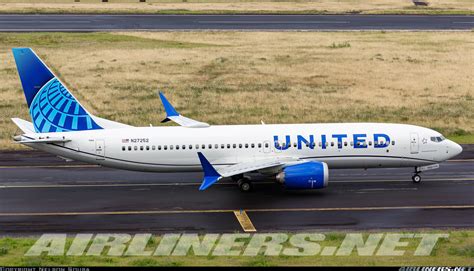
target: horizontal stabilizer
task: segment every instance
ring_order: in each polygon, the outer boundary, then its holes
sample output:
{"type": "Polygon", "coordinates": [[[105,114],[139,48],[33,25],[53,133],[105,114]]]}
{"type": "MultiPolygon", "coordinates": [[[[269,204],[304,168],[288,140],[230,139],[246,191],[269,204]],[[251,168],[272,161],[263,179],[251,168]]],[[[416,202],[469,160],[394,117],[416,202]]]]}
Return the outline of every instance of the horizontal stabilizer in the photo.
{"type": "Polygon", "coordinates": [[[11,120],[25,133],[35,133],[35,130],[33,125],[31,122],[18,118],[12,118],[11,120]]]}
{"type": "Polygon", "coordinates": [[[24,136],[18,136],[20,137],[15,137],[15,141],[18,143],[63,143],[71,141],[70,139],[66,139],[63,137],[46,137],[32,138],[24,136]]]}
{"type": "Polygon", "coordinates": [[[183,116],[179,114],[171,104],[166,98],[163,93],[159,92],[159,95],[167,115],[165,119],[161,123],[166,122],[170,120],[180,125],[181,126],[191,128],[205,128],[210,126],[208,123],[200,122],[183,116]]]}

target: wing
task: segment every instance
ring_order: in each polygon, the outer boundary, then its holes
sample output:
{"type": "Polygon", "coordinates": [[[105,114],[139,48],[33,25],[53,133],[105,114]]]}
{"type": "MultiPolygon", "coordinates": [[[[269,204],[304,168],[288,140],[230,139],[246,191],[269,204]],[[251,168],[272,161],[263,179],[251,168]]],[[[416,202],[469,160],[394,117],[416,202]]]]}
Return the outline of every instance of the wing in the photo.
{"type": "Polygon", "coordinates": [[[216,170],[212,165],[201,152],[197,152],[204,172],[204,179],[199,189],[200,190],[204,190],[206,189],[221,179],[225,177],[230,177],[236,175],[250,172],[263,169],[267,169],[280,167],[284,166],[288,164],[293,164],[301,162],[299,159],[291,157],[277,157],[262,159],[246,162],[239,163],[216,170]]]}
{"type": "Polygon", "coordinates": [[[193,128],[205,128],[210,126],[208,123],[200,122],[183,116],[179,114],[166,98],[163,94],[164,93],[159,92],[159,95],[162,102],[167,115],[165,119],[161,122],[163,123],[171,120],[172,121],[184,127],[193,128]]]}

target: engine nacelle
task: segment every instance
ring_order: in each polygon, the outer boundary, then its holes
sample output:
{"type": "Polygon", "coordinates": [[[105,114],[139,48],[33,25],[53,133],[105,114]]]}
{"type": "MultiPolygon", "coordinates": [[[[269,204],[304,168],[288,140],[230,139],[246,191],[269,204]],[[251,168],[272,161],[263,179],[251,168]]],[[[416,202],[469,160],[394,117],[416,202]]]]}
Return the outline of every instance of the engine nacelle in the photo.
{"type": "Polygon", "coordinates": [[[277,174],[276,178],[279,183],[284,184],[287,189],[320,189],[326,187],[328,184],[328,167],[326,163],[320,162],[311,161],[300,164],[289,166],[283,169],[283,171],[277,174]]]}

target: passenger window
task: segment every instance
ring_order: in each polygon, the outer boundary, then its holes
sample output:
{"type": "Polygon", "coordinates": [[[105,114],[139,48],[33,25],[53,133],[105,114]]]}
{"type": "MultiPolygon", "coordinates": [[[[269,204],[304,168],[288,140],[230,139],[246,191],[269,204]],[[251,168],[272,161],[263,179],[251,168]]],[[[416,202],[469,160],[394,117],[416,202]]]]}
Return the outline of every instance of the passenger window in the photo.
{"type": "Polygon", "coordinates": [[[150,149],[150,147],[148,146],[146,146],[146,150],[149,151],[150,149]]]}
{"type": "Polygon", "coordinates": [[[242,148],[242,144],[239,144],[239,148],[242,148]]]}
{"type": "Polygon", "coordinates": [[[184,145],[182,145],[182,149],[185,150],[186,148],[186,146],[184,145]]]}
{"type": "Polygon", "coordinates": [[[334,142],[331,142],[331,147],[335,146],[334,145],[334,142]]]}
{"type": "Polygon", "coordinates": [[[258,143],[258,148],[261,148],[262,146],[262,144],[260,143],[258,143]]]}
{"type": "Polygon", "coordinates": [[[205,144],[202,144],[202,149],[205,149],[205,144]]]}
{"type": "Polygon", "coordinates": [[[235,149],[236,148],[236,144],[233,144],[233,148],[235,149]]]}
{"type": "Polygon", "coordinates": [[[350,143],[351,146],[354,146],[354,142],[352,140],[350,143]]]}
{"type": "Polygon", "coordinates": [[[268,148],[269,146],[269,144],[267,143],[265,143],[265,148],[268,148]]]}
{"type": "Polygon", "coordinates": [[[176,150],[179,150],[180,146],[179,148],[179,145],[176,145],[176,150]]]}
{"type": "Polygon", "coordinates": [[[316,144],[314,143],[316,142],[311,142],[311,148],[314,148],[316,144]]]}
{"type": "Polygon", "coordinates": [[[122,151],[125,151],[126,150],[125,146],[122,146],[122,151]]]}
{"type": "Polygon", "coordinates": [[[319,142],[318,146],[319,144],[319,147],[322,147],[322,142],[319,142]]]}
{"type": "Polygon", "coordinates": [[[295,142],[294,141],[293,145],[296,149],[297,147],[297,143],[295,142]]]}
{"type": "Polygon", "coordinates": [[[171,150],[173,150],[173,145],[170,145],[169,148],[171,150]]]}
{"type": "Polygon", "coordinates": [[[195,148],[196,146],[196,149],[199,149],[199,144],[196,144],[195,148]]]}
{"type": "Polygon", "coordinates": [[[245,148],[249,148],[247,147],[249,146],[247,142],[245,145],[245,148]]]}
{"type": "Polygon", "coordinates": [[[218,146],[220,145],[216,144],[214,145],[215,149],[218,149],[220,147],[218,146]]]}
{"type": "Polygon", "coordinates": [[[192,149],[193,148],[191,144],[189,145],[189,149],[192,149]]]}
{"type": "Polygon", "coordinates": [[[161,145],[158,145],[158,150],[161,150],[161,145]]]}
{"type": "Polygon", "coordinates": [[[128,151],[131,151],[132,149],[132,147],[130,146],[128,146],[128,151]]]}
{"type": "Polygon", "coordinates": [[[212,144],[209,144],[208,147],[210,149],[212,149],[212,144]]]}
{"type": "Polygon", "coordinates": [[[139,149],[138,148],[137,146],[134,146],[134,149],[135,151],[139,149]]]}
{"type": "Polygon", "coordinates": [[[392,141],[392,145],[395,145],[395,141],[392,141]]]}
{"type": "Polygon", "coordinates": [[[167,145],[164,145],[164,150],[167,150],[167,145]]]}
{"type": "Polygon", "coordinates": [[[142,146],[140,146],[140,150],[143,151],[144,149],[144,147],[142,146]]]}
{"type": "Polygon", "coordinates": [[[156,148],[154,144],[152,147],[152,150],[155,150],[156,148]]]}
{"type": "MultiPolygon", "coordinates": [[[[369,141],[369,146],[372,146],[372,141],[369,141]]],[[[377,143],[376,141],[375,143],[377,143]]]]}
{"type": "Polygon", "coordinates": [[[221,149],[225,149],[225,144],[221,144],[221,149]]]}
{"type": "Polygon", "coordinates": [[[344,142],[344,146],[347,146],[348,145],[347,142],[344,142]]]}
{"type": "Polygon", "coordinates": [[[251,143],[251,148],[255,148],[255,144],[253,143],[251,143]]]}

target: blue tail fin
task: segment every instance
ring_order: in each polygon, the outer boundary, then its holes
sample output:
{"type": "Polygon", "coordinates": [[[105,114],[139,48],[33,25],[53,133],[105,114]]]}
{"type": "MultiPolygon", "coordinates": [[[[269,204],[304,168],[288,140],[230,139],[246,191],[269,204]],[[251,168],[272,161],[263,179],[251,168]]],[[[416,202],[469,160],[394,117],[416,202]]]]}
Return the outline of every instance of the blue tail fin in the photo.
{"type": "Polygon", "coordinates": [[[31,48],[12,48],[13,53],[32,120],[36,132],[42,133],[51,132],[59,132],[103,129],[94,120],[91,116],[51,71],[41,60],[31,48]]]}

